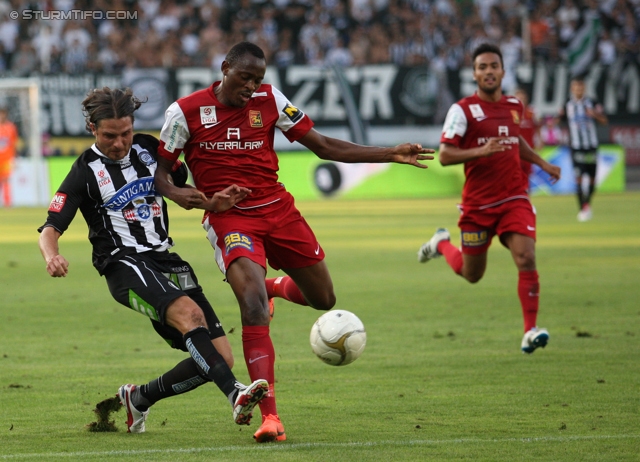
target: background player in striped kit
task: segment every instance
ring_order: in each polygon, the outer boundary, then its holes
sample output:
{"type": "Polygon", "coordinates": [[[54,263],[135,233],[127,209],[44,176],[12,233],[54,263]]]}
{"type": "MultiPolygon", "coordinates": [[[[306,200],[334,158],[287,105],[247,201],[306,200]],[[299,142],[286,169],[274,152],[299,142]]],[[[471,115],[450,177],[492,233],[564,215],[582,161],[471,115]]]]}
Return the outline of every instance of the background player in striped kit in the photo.
{"type": "MultiPolygon", "coordinates": [[[[45,224],[40,229],[39,247],[46,262],[46,270],[53,277],[67,277],[69,262],[59,253],[58,240],[70,224],[79,208],[89,228],[89,238],[93,247],[93,264],[100,274],[105,277],[111,293],[116,301],[149,317],[155,330],[174,348],[191,353],[189,357],[156,379],[142,386],[127,384],[120,387],[117,395],[127,410],[128,432],[143,433],[149,407],[159,400],[192,390],[209,381],[214,381],[232,405],[234,419],[237,424],[249,424],[253,408],[266,394],[268,383],[260,378],[247,387],[239,383],[232,372],[233,358],[230,345],[219,320],[206,298],[191,266],[178,255],[168,251],[174,245],[168,234],[168,219],[166,203],[155,189],[154,178],[158,140],[148,135],[133,134],[134,111],[143,103],[128,90],[104,88],[90,91],[82,103],[87,130],[95,136],[95,143],[77,159],[52,200],[45,224]]],[[[244,198],[251,190],[233,185],[205,200],[206,208],[215,211],[226,210],[244,198]]],[[[172,167],[170,182],[183,186],[187,178],[186,166],[177,161],[172,167]]]]}
{"type": "Polygon", "coordinates": [[[569,133],[571,154],[576,182],[576,190],[579,206],[578,220],[583,222],[592,219],[591,200],[595,190],[597,163],[597,153],[599,145],[596,123],[607,125],[608,119],[601,104],[585,95],[585,83],[582,77],[574,77],[570,83],[570,98],[559,111],[559,119],[567,124],[569,133]],[[586,174],[588,182],[586,189],[583,184],[583,178],[586,174]]]}

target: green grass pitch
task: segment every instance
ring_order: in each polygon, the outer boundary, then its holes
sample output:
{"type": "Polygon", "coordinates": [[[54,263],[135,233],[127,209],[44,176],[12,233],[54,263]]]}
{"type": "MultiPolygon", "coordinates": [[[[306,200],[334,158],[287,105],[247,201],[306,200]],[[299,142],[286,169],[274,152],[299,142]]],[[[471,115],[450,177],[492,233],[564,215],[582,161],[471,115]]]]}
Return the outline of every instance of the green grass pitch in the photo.
{"type": "MultiPolygon", "coordinates": [[[[538,214],[537,262],[541,280],[539,324],[551,331],[549,346],[529,356],[521,354],[522,318],[516,292],[516,270],[509,253],[494,239],[485,278],[474,286],[454,275],[442,258],[423,265],[416,262],[416,250],[440,226],[449,227],[454,242],[458,243],[456,197],[433,200],[302,202],[298,204],[325,248],[340,308],[355,312],[367,326],[368,342],[362,357],[347,367],[331,367],[312,356],[308,333],[319,312],[278,299],[271,329],[277,355],[276,369],[278,406],[289,439],[281,444],[258,445],[251,439],[259,420],[248,428],[234,425],[227,400],[212,383],[193,392],[160,402],[151,409],[145,435],[127,435],[124,411],[115,414],[117,432],[95,433],[87,431],[96,403],[115,394],[121,383],[144,383],[169,369],[186,355],[168,348],[142,316],[115,303],[92,265],[86,227],[79,215],[61,241],[61,253],[72,263],[66,279],[49,278],[38,249],[36,228],[45,220],[45,209],[0,209],[0,460],[155,461],[382,461],[468,460],[481,461],[638,461],[640,448],[640,193],[596,194],[593,220],[583,224],[576,221],[577,206],[572,196],[533,198],[538,214]]],[[[248,380],[242,354],[239,315],[233,295],[216,267],[197,212],[179,210],[172,204],[171,233],[177,244],[174,250],[192,263],[229,336],[236,358],[235,372],[241,380],[248,380]]]]}

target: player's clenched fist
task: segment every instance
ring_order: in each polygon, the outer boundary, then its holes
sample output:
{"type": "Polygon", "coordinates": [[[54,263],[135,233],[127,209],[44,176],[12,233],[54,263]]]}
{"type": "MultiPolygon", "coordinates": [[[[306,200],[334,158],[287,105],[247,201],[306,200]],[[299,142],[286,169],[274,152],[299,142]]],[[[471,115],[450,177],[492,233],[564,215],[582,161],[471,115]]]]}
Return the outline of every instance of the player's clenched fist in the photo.
{"type": "Polygon", "coordinates": [[[69,262],[61,255],[56,255],[47,260],[46,268],[48,273],[53,277],[66,277],[68,270],[69,262]]]}

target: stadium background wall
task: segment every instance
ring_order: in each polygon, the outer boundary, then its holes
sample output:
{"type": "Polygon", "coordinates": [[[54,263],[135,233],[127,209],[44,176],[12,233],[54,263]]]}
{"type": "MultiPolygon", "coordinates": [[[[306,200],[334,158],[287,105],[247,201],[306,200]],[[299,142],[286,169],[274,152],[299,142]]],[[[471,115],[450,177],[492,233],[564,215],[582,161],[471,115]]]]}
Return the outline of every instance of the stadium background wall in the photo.
{"type": "MultiPolygon", "coordinates": [[[[464,180],[463,165],[443,167],[436,161],[430,162],[428,171],[397,164],[346,164],[325,162],[309,152],[298,151],[280,155],[279,179],[298,200],[311,200],[333,198],[358,199],[386,199],[460,196],[464,180]]],[[[536,168],[531,175],[532,194],[573,194],[575,190],[568,148],[562,147],[548,147],[541,150],[541,155],[554,164],[561,166],[564,178],[558,183],[551,186],[545,174],[536,168]]],[[[600,192],[620,192],[625,190],[624,149],[617,145],[602,145],[600,151],[598,174],[598,188],[600,192]]],[[[51,195],[55,194],[55,189],[63,180],[75,159],[71,157],[54,157],[47,160],[51,195]]]]}
{"type": "MultiPolygon", "coordinates": [[[[461,97],[471,94],[475,88],[470,68],[439,74],[426,67],[407,67],[391,65],[371,65],[344,69],[292,66],[285,69],[269,67],[264,80],[283,90],[292,102],[308,113],[322,133],[342,139],[354,140],[358,134],[370,145],[393,145],[408,141],[421,143],[426,146],[437,147],[444,118],[450,105],[461,97]]],[[[72,160],[89,146],[93,139],[86,132],[80,104],[89,89],[105,86],[116,87],[131,86],[136,95],[148,100],[136,114],[135,129],[157,135],[164,121],[164,110],[176,99],[208,85],[219,77],[219,72],[206,68],[178,69],[129,69],[118,75],[91,74],[40,76],[40,126],[43,134],[42,152],[50,161],[42,165],[33,159],[19,158],[12,179],[14,205],[47,205],[46,192],[59,184],[61,172],[66,173],[72,160]],[[51,181],[45,186],[38,176],[51,181]],[[58,161],[57,157],[65,158],[70,162],[58,161]]],[[[304,154],[281,155],[283,179],[299,199],[326,197],[433,197],[459,194],[463,181],[462,168],[441,169],[437,162],[432,163],[428,182],[422,172],[395,166],[368,166],[312,165],[318,159],[304,154]],[[303,179],[311,175],[312,182],[300,181],[298,176],[287,177],[288,171],[303,168],[303,179]]],[[[599,179],[601,191],[624,190],[624,165],[640,165],[640,63],[628,63],[622,69],[593,65],[586,78],[587,92],[603,103],[610,122],[608,126],[599,128],[600,142],[622,145],[613,155],[602,157],[608,163],[599,170],[607,174],[599,179]]],[[[522,64],[513,69],[518,84],[529,90],[533,106],[540,117],[555,114],[568,96],[569,72],[565,65],[550,66],[522,64]]],[[[571,188],[569,171],[565,170],[565,180],[552,188],[541,178],[534,178],[533,193],[567,193],[571,188]]],[[[290,143],[276,130],[275,148],[279,153],[304,151],[299,143],[290,143]]],[[[553,159],[566,162],[566,151],[553,159]]]]}
{"type": "MultiPolygon", "coordinates": [[[[372,65],[343,69],[341,78],[337,78],[334,69],[308,66],[291,66],[285,69],[269,67],[265,79],[282,90],[294,104],[304,110],[323,133],[352,140],[348,108],[342,96],[340,82],[345,80],[349,84],[354,105],[372,144],[391,145],[409,140],[437,147],[441,127],[447,110],[452,103],[474,91],[475,87],[470,68],[439,74],[426,67],[405,67],[393,65],[372,65]]],[[[83,74],[41,76],[41,124],[43,132],[51,136],[48,147],[53,152],[65,155],[79,154],[87,141],[75,138],[87,136],[83,117],[78,108],[88,89],[106,86],[116,87],[131,86],[137,96],[149,99],[136,114],[136,130],[159,131],[163,123],[165,109],[176,99],[208,85],[219,77],[219,72],[206,68],[186,68],[182,69],[129,69],[118,75],[83,74]]],[[[600,127],[599,135],[602,143],[612,142],[626,146],[628,165],[640,164],[640,63],[628,63],[622,69],[593,65],[587,76],[587,92],[603,103],[610,122],[607,127],[600,127]]],[[[547,65],[521,64],[513,70],[518,84],[525,87],[531,95],[531,103],[540,117],[556,114],[568,95],[569,73],[565,65],[547,65]]],[[[282,137],[276,139],[276,150],[300,150],[300,145],[291,145],[282,137]]]]}

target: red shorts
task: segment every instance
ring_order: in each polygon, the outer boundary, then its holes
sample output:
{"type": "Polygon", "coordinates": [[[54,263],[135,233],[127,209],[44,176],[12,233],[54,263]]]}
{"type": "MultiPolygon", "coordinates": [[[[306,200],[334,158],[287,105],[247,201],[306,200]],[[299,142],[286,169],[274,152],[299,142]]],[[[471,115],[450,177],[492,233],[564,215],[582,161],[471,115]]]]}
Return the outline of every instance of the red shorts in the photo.
{"type": "Polygon", "coordinates": [[[213,213],[204,221],[203,226],[207,232],[207,237],[215,251],[216,261],[221,271],[226,274],[226,270],[236,258],[245,257],[267,269],[266,262],[275,270],[307,267],[322,261],[325,255],[310,227],[295,206],[293,197],[287,192],[280,200],[269,205],[245,210],[234,208],[222,213],[213,213]]]}
{"type": "Polygon", "coordinates": [[[471,208],[460,206],[461,214],[458,224],[461,231],[462,253],[470,255],[477,255],[486,253],[491,244],[491,240],[496,234],[501,237],[505,233],[512,232],[536,239],[536,212],[532,204],[527,199],[515,199],[485,209],[471,208]]]}

